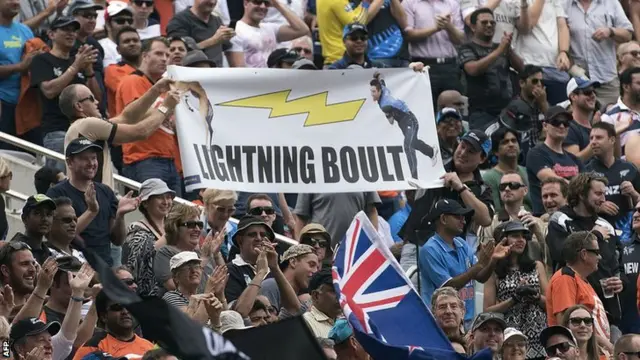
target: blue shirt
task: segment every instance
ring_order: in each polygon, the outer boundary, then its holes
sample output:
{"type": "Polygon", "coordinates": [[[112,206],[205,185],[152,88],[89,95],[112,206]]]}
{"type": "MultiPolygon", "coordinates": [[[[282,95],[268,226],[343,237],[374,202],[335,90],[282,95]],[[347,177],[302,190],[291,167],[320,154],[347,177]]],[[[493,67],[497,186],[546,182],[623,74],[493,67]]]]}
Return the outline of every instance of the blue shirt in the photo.
{"type": "MultiPolygon", "coordinates": [[[[21,60],[24,46],[26,41],[34,37],[30,28],[23,24],[18,22],[14,22],[9,26],[0,26],[0,66],[18,64],[21,60]]],[[[17,104],[20,91],[20,73],[14,73],[7,78],[0,80],[0,100],[13,104],[17,104]]]]}
{"type": "Polygon", "coordinates": [[[402,239],[398,235],[405,223],[408,218],[411,211],[411,205],[407,204],[395,213],[389,218],[388,223],[390,227],[390,231],[395,242],[402,242],[402,239]]]}
{"type": "MultiPolygon", "coordinates": [[[[438,234],[434,234],[422,247],[419,253],[419,263],[422,286],[421,295],[425,303],[429,304],[434,291],[451,279],[468,271],[472,266],[476,264],[477,260],[473,252],[465,240],[459,237],[454,238],[455,249],[452,249],[438,234]]],[[[460,297],[464,301],[466,310],[465,317],[465,321],[470,321],[474,319],[475,301],[474,281],[470,281],[465,287],[459,290],[460,297]]]]}

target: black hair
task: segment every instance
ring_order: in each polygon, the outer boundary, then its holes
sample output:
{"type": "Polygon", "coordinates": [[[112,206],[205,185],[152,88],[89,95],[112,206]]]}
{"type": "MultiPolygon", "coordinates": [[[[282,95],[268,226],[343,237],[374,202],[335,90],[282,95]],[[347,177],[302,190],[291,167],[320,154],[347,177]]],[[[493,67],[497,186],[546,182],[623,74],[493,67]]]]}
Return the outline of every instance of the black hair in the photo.
{"type": "Polygon", "coordinates": [[[611,124],[606,122],[601,121],[594,123],[592,126],[592,130],[595,129],[601,129],[606,131],[609,138],[610,137],[615,137],[616,135],[616,131],[614,125],[611,124]]]}
{"type": "Polygon", "coordinates": [[[491,153],[497,153],[501,142],[508,133],[514,134],[519,145],[521,139],[519,134],[516,131],[503,126],[499,128],[491,134],[491,147],[492,145],[491,153]]]}
{"type": "Polygon", "coordinates": [[[121,45],[120,44],[120,38],[122,34],[127,33],[134,33],[138,34],[137,30],[131,26],[126,26],[121,29],[120,29],[116,35],[115,40],[117,46],[121,45]]]}
{"type": "Polygon", "coordinates": [[[524,81],[525,80],[534,75],[542,72],[543,71],[541,67],[535,65],[527,64],[519,74],[519,79],[524,81]]]}
{"type": "Polygon", "coordinates": [[[314,290],[318,290],[322,285],[333,285],[333,280],[332,275],[330,269],[322,269],[315,274],[310,278],[308,289],[309,293],[314,290]]]}
{"type": "Polygon", "coordinates": [[[108,305],[111,300],[109,298],[104,291],[100,291],[97,295],[95,299],[95,301],[96,311],[99,318],[100,318],[107,313],[108,305]]]}
{"type": "Polygon", "coordinates": [[[490,9],[485,7],[475,10],[470,16],[470,22],[473,26],[474,25],[477,23],[477,19],[479,15],[484,14],[490,14],[493,16],[494,16],[494,12],[490,9]]]}
{"type": "Polygon", "coordinates": [[[34,183],[37,193],[41,194],[45,194],[51,186],[53,184],[58,184],[57,176],[61,171],[51,167],[44,166],[36,171],[34,178],[34,183]]]}
{"type": "Polygon", "coordinates": [[[251,309],[250,313],[254,313],[254,312],[262,310],[266,312],[267,314],[269,313],[267,308],[265,304],[258,300],[255,300],[251,309]]]}
{"type": "MultiPolygon", "coordinates": [[[[529,240],[531,239],[526,239],[525,246],[522,254],[518,255],[517,261],[520,271],[525,273],[530,272],[534,270],[536,266],[535,260],[532,259],[529,253],[529,240]]],[[[497,261],[495,271],[498,279],[504,279],[508,275],[511,264],[509,257],[506,257],[502,259],[497,261]]],[[[502,240],[507,237],[509,233],[502,233],[502,239],[495,239],[496,243],[502,240]]]]}
{"type": "Polygon", "coordinates": [[[619,78],[620,84],[620,96],[624,96],[624,88],[623,90],[624,85],[631,85],[632,83],[634,73],[635,74],[639,74],[640,72],[640,67],[632,67],[634,68],[629,68],[624,71],[621,73],[619,78]]]}
{"type": "Polygon", "coordinates": [[[165,350],[161,348],[156,348],[158,349],[152,349],[145,352],[142,358],[142,360],[160,360],[166,357],[171,356],[171,354],[165,350]]]}
{"type": "Polygon", "coordinates": [[[67,197],[63,196],[61,196],[53,199],[54,203],[55,203],[56,207],[64,206],[68,205],[73,207],[73,203],[71,199],[67,197]]]}

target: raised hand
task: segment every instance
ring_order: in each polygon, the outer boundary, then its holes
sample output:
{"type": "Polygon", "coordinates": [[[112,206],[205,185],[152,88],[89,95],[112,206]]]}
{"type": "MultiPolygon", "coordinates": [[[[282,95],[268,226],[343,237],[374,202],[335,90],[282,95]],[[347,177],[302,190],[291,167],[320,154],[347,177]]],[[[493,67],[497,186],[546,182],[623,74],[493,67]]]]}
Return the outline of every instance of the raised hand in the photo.
{"type": "Polygon", "coordinates": [[[99,209],[99,206],[96,195],[95,186],[93,182],[91,182],[89,186],[85,192],[84,193],[84,199],[88,210],[93,213],[98,213],[99,209]]]}
{"type": "Polygon", "coordinates": [[[266,252],[267,260],[269,269],[271,269],[271,271],[275,271],[279,269],[279,256],[274,247],[271,243],[265,242],[264,249],[263,251],[266,252]]]}
{"type": "Polygon", "coordinates": [[[45,351],[43,346],[38,346],[34,348],[24,357],[24,360],[40,360],[45,358],[45,351]]]}
{"type": "Polygon", "coordinates": [[[491,260],[492,255],[495,247],[495,241],[489,241],[480,247],[477,254],[478,254],[478,262],[484,266],[488,265],[491,260]]]}
{"type": "Polygon", "coordinates": [[[88,263],[84,263],[81,267],[79,271],[74,275],[69,272],[69,284],[73,292],[78,292],[83,294],[88,287],[96,272],[90,267],[88,263]]]}
{"type": "Polygon", "coordinates": [[[268,272],[269,266],[269,264],[267,260],[267,252],[263,250],[260,250],[258,256],[256,264],[256,274],[260,273],[261,274],[266,276],[268,272]]]}
{"type": "Polygon", "coordinates": [[[140,197],[133,197],[133,191],[129,191],[126,195],[120,198],[117,211],[121,215],[126,214],[136,210],[140,203],[140,197]]]}
{"type": "Polygon", "coordinates": [[[201,249],[202,256],[209,258],[213,256],[219,252],[224,240],[226,232],[224,231],[219,231],[215,236],[211,230],[205,239],[201,249]]]}
{"type": "Polygon", "coordinates": [[[510,254],[511,246],[507,244],[507,239],[505,239],[499,243],[495,246],[493,251],[492,254],[492,259],[495,260],[499,260],[503,259],[509,255],[510,254]]]}
{"type": "Polygon", "coordinates": [[[206,285],[207,292],[212,293],[217,295],[224,294],[225,287],[229,278],[228,271],[227,267],[225,265],[221,265],[216,267],[212,274],[209,277],[207,281],[207,287],[206,285]]]}
{"type": "Polygon", "coordinates": [[[224,308],[223,304],[217,297],[213,296],[207,296],[203,301],[206,311],[212,324],[216,325],[220,325],[220,315],[224,308]]]}
{"type": "Polygon", "coordinates": [[[14,298],[14,294],[12,289],[10,285],[5,285],[2,289],[2,294],[0,294],[0,316],[3,316],[8,319],[12,311],[15,306],[14,298]]]}
{"type": "Polygon", "coordinates": [[[58,266],[56,261],[54,257],[50,257],[46,259],[37,275],[37,288],[38,288],[46,293],[50,288],[52,284],[55,275],[58,270],[58,266]]]}

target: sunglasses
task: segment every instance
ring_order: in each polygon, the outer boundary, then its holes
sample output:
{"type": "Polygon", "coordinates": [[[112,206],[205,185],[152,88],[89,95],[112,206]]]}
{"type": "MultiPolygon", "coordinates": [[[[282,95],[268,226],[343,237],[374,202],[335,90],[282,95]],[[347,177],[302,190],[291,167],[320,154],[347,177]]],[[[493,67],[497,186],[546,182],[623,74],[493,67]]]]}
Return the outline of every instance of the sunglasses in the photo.
{"type": "Polygon", "coordinates": [[[78,103],[83,103],[81,102],[89,101],[93,103],[97,102],[96,101],[95,97],[92,95],[90,95],[86,97],[78,100],[78,103]]]}
{"type": "Polygon", "coordinates": [[[270,7],[271,5],[270,1],[266,0],[251,0],[251,3],[258,6],[263,5],[266,7],[270,7]]]}
{"type": "Polygon", "coordinates": [[[480,24],[484,26],[488,26],[486,25],[490,24],[493,26],[495,26],[496,25],[496,21],[494,20],[484,20],[480,21],[480,24]]]}
{"type": "Polygon", "coordinates": [[[261,215],[263,212],[268,215],[272,215],[275,214],[275,209],[272,207],[257,207],[250,209],[248,212],[249,214],[257,216],[261,215]]]}
{"type": "Polygon", "coordinates": [[[124,309],[125,309],[123,305],[119,304],[111,304],[107,309],[108,311],[117,312],[121,311],[124,309]]]}
{"type": "Polygon", "coordinates": [[[292,50],[298,53],[312,54],[312,50],[308,48],[300,47],[295,47],[290,50],[292,50]]]}
{"type": "Polygon", "coordinates": [[[577,94],[586,96],[590,97],[594,95],[595,95],[595,91],[592,89],[580,89],[576,90],[576,92],[577,94]]]}
{"type": "Polygon", "coordinates": [[[366,41],[368,40],[368,36],[363,34],[359,35],[349,35],[347,38],[352,41],[366,41]]]}
{"type": "Polygon", "coordinates": [[[577,317],[573,318],[570,318],[569,321],[571,325],[575,326],[579,326],[583,323],[585,324],[583,325],[589,326],[593,325],[593,321],[594,322],[592,317],[585,317],[583,318],[577,317]]]}
{"type": "Polygon", "coordinates": [[[532,78],[534,79],[530,79],[530,83],[533,85],[537,85],[542,83],[542,80],[537,78],[532,78]]]}
{"type": "Polygon", "coordinates": [[[132,25],[133,23],[133,19],[131,18],[115,18],[117,19],[113,19],[112,21],[119,25],[132,25]]]}
{"type": "Polygon", "coordinates": [[[555,118],[554,119],[548,120],[547,119],[547,123],[555,127],[559,127],[562,126],[566,128],[570,127],[569,126],[569,121],[562,120],[555,118]]]}
{"type": "Polygon", "coordinates": [[[137,6],[141,7],[144,5],[147,7],[153,7],[153,1],[138,0],[134,0],[134,4],[137,6]]]}
{"type": "Polygon", "coordinates": [[[517,190],[525,186],[526,185],[516,182],[505,182],[507,183],[503,183],[499,184],[499,189],[500,191],[504,191],[508,188],[512,190],[517,190]]]}
{"type": "Polygon", "coordinates": [[[23,242],[19,241],[10,241],[5,244],[5,246],[9,246],[9,248],[15,251],[19,251],[24,250],[26,249],[31,251],[32,250],[30,246],[27,244],[23,242]]]}
{"type": "Polygon", "coordinates": [[[97,18],[97,13],[78,13],[78,16],[85,18],[85,19],[94,20],[97,18]]]}
{"type": "Polygon", "coordinates": [[[135,280],[131,278],[126,278],[128,279],[123,279],[121,280],[125,285],[130,286],[135,284],[135,280]]]}
{"type": "Polygon", "coordinates": [[[325,248],[328,247],[328,243],[325,239],[321,239],[309,238],[303,241],[304,244],[307,244],[311,246],[317,246],[325,248]]]}
{"type": "Polygon", "coordinates": [[[563,354],[573,347],[572,343],[567,342],[563,342],[558,344],[550,346],[546,348],[545,349],[548,356],[552,356],[556,354],[557,354],[558,349],[563,354]]]}
{"type": "Polygon", "coordinates": [[[592,249],[586,248],[583,250],[587,250],[585,251],[590,252],[597,256],[599,256],[601,253],[599,249],[592,249]]]}
{"type": "Polygon", "coordinates": [[[205,224],[201,221],[188,221],[181,223],[180,226],[185,227],[189,229],[195,229],[197,226],[199,229],[203,229],[204,225],[205,224]]]}

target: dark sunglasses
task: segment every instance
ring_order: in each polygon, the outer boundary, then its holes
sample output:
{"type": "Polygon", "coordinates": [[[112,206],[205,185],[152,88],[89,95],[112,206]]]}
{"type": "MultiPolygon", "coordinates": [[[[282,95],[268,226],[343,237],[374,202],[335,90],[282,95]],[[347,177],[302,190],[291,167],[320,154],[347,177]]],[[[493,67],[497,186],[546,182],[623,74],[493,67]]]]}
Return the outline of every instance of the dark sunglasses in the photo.
{"type": "Polygon", "coordinates": [[[512,190],[517,190],[525,186],[526,185],[516,182],[505,182],[507,183],[503,183],[499,184],[499,189],[500,191],[504,191],[508,188],[512,190]]]}
{"type": "Polygon", "coordinates": [[[595,91],[592,89],[579,89],[575,91],[577,92],[575,93],[590,97],[591,96],[595,95],[595,91]]]}
{"type": "Polygon", "coordinates": [[[567,342],[563,342],[558,344],[550,346],[546,348],[545,349],[548,356],[552,356],[556,354],[557,354],[557,350],[564,354],[565,353],[574,346],[571,343],[567,342]]]}
{"type": "Polygon", "coordinates": [[[256,207],[249,210],[249,214],[256,216],[258,216],[262,214],[263,212],[268,215],[272,215],[275,214],[275,209],[272,207],[256,207]]]}
{"type": "Polygon", "coordinates": [[[258,6],[263,5],[266,7],[270,7],[271,5],[271,3],[267,0],[251,0],[251,3],[258,6]]]}
{"type": "Polygon", "coordinates": [[[146,5],[148,7],[153,7],[153,1],[139,0],[134,0],[134,4],[140,7],[143,7],[141,6],[146,5]]]}
{"type": "Polygon", "coordinates": [[[580,326],[582,322],[583,323],[587,326],[589,326],[593,325],[593,321],[594,322],[592,317],[585,317],[583,318],[577,317],[573,318],[570,318],[569,321],[571,325],[576,326],[580,326]]]}
{"type": "Polygon", "coordinates": [[[96,101],[95,97],[93,95],[90,95],[86,97],[78,100],[78,103],[83,103],[81,102],[89,101],[93,103],[96,101]]]}
{"type": "Polygon", "coordinates": [[[81,17],[86,18],[84,19],[95,20],[97,17],[97,13],[79,13],[78,15],[81,17]]]}
{"type": "Polygon", "coordinates": [[[201,229],[203,229],[204,225],[205,224],[201,221],[187,221],[182,223],[181,222],[180,226],[185,227],[189,229],[195,229],[196,227],[196,226],[201,229]]]}
{"type": "Polygon", "coordinates": [[[482,24],[480,25],[487,26],[489,24],[491,24],[493,26],[497,25],[495,20],[483,20],[479,22],[482,24]]]}
{"type": "Polygon", "coordinates": [[[123,305],[119,304],[111,304],[107,309],[108,311],[117,312],[121,311],[124,309],[125,309],[123,305]]]}
{"type": "Polygon", "coordinates": [[[125,285],[130,286],[135,284],[135,280],[131,278],[126,278],[128,279],[123,279],[121,280],[125,285]]]}
{"type": "Polygon", "coordinates": [[[531,84],[533,85],[537,85],[543,82],[541,81],[543,80],[536,78],[532,78],[534,79],[530,79],[531,84]]]}
{"type": "Polygon", "coordinates": [[[587,250],[585,251],[590,252],[594,254],[595,255],[599,256],[601,253],[599,249],[592,249],[586,248],[583,250],[587,250]]]}
{"type": "Polygon", "coordinates": [[[367,41],[368,39],[368,35],[362,34],[358,35],[349,35],[348,38],[349,40],[354,41],[367,41]]]}
{"type": "Polygon", "coordinates": [[[30,246],[27,244],[23,242],[19,241],[10,241],[6,243],[5,246],[9,246],[9,248],[15,251],[19,251],[24,250],[26,249],[31,251],[32,250],[30,246]]]}
{"type": "Polygon", "coordinates": [[[312,50],[307,48],[299,47],[295,47],[290,50],[292,50],[298,53],[312,54],[312,50]]]}
{"type": "Polygon", "coordinates": [[[548,120],[547,119],[547,123],[555,127],[559,127],[562,126],[566,128],[570,127],[569,126],[569,121],[562,120],[555,118],[554,119],[548,120]]]}
{"type": "Polygon", "coordinates": [[[132,25],[133,23],[133,19],[131,18],[115,18],[117,19],[113,19],[112,21],[119,25],[132,25]]]}
{"type": "Polygon", "coordinates": [[[319,246],[325,248],[329,247],[328,246],[328,242],[327,241],[323,239],[308,238],[304,240],[303,239],[302,243],[305,244],[312,246],[319,246]]]}

